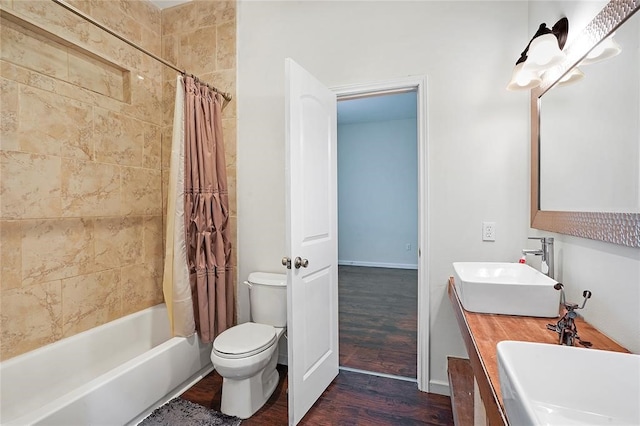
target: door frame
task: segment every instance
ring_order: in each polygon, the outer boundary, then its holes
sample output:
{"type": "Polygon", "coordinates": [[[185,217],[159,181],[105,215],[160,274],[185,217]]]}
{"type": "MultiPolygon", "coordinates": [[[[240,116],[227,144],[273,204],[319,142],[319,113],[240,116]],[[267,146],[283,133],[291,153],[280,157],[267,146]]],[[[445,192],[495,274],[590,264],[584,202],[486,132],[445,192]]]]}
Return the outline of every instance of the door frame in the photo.
{"type": "Polygon", "coordinates": [[[428,206],[429,196],[428,173],[427,102],[426,92],[427,84],[427,77],[423,75],[388,80],[372,83],[345,85],[330,88],[337,96],[338,101],[346,98],[390,94],[412,90],[417,90],[417,111],[418,179],[418,299],[417,332],[418,341],[417,354],[417,383],[420,391],[430,392],[430,355],[429,351],[430,323],[430,288],[428,276],[429,250],[429,233],[428,206]]]}

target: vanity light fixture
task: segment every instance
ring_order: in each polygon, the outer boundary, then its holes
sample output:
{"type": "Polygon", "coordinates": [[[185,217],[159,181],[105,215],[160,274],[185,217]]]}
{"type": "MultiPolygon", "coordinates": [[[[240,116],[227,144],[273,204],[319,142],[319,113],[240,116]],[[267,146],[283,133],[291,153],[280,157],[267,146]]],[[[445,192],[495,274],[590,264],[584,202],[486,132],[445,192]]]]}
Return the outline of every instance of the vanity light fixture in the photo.
{"type": "Polygon", "coordinates": [[[511,80],[506,88],[509,90],[527,90],[538,86],[541,82],[541,76],[548,69],[557,65],[566,57],[562,51],[566,42],[568,31],[568,19],[565,17],[556,22],[550,30],[545,23],[540,24],[539,28],[519,58],[513,71],[511,80]]]}
{"type": "Polygon", "coordinates": [[[565,86],[571,84],[580,80],[585,76],[583,72],[576,67],[574,67],[565,75],[558,81],[557,85],[560,86],[565,86]]]}
{"type": "Polygon", "coordinates": [[[613,33],[597,45],[588,53],[586,57],[582,60],[581,65],[585,65],[590,64],[608,59],[613,57],[621,53],[621,48],[619,44],[613,39],[614,33],[613,33]]]}

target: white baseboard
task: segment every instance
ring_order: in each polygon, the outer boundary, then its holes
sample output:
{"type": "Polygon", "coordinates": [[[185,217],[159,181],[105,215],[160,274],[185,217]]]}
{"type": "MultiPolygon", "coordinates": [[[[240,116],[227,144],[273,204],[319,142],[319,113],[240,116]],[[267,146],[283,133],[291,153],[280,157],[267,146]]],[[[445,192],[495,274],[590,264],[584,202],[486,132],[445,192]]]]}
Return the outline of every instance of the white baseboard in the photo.
{"type": "Polygon", "coordinates": [[[446,381],[434,380],[430,380],[429,385],[429,392],[432,393],[443,395],[450,396],[450,392],[449,383],[446,381]]]}
{"type": "Polygon", "coordinates": [[[347,266],[352,266],[375,267],[383,268],[402,269],[413,269],[417,270],[419,265],[415,264],[410,264],[392,263],[372,262],[360,261],[342,260],[338,260],[338,265],[347,266]]]}

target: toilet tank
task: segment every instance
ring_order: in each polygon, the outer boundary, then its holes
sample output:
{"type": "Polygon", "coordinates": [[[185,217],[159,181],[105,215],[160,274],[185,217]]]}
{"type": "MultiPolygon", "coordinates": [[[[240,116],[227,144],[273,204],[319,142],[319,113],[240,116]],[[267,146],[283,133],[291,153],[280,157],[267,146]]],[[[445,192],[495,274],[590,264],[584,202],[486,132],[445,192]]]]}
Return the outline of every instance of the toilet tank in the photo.
{"type": "Polygon", "coordinates": [[[254,272],[249,275],[247,282],[249,286],[251,322],[271,325],[275,327],[285,327],[287,320],[287,294],[286,289],[287,279],[286,274],[280,274],[260,272],[254,272]]]}

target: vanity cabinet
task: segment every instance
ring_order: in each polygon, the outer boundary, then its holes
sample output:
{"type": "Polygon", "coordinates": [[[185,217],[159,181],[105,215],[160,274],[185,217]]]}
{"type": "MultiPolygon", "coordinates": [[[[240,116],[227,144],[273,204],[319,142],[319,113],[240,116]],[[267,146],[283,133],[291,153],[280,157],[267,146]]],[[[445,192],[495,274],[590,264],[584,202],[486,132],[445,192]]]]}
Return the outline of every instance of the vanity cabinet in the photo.
{"type": "MultiPolygon", "coordinates": [[[[453,358],[449,359],[450,365],[449,374],[473,374],[473,398],[452,398],[454,412],[467,413],[471,410],[474,414],[473,424],[479,426],[486,424],[491,426],[508,424],[500,390],[496,344],[504,340],[510,340],[557,344],[558,335],[545,327],[549,323],[554,323],[556,319],[519,316],[474,313],[464,310],[454,286],[454,277],[449,278],[448,293],[469,357],[469,369],[455,367],[451,362],[460,362],[453,358]],[[455,407],[457,403],[466,404],[473,404],[473,408],[467,407],[455,407]]],[[[579,317],[575,322],[581,339],[593,343],[591,348],[621,352],[630,352],[615,342],[579,317]]],[[[450,378],[451,387],[463,382],[467,388],[471,379],[450,378]]],[[[459,416],[464,419],[469,417],[459,416]]],[[[451,394],[455,393],[453,388],[451,394]]]]}

